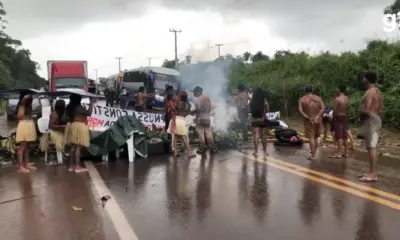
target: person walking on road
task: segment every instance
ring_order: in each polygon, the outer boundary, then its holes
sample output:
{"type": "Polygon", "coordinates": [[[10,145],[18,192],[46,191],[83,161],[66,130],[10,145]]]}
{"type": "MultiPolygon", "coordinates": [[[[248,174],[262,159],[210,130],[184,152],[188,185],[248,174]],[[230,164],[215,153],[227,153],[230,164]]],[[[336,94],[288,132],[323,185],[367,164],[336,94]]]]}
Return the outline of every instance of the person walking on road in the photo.
{"type": "Polygon", "coordinates": [[[167,83],[164,98],[164,113],[165,131],[167,131],[168,130],[170,121],[168,114],[168,101],[171,101],[167,99],[171,99],[171,100],[175,98],[173,91],[174,90],[172,86],[169,86],[167,83]]]}
{"type": "Polygon", "coordinates": [[[70,129],[70,133],[69,140],[71,144],[70,153],[69,157],[70,161],[69,171],[73,171],[77,173],[84,172],[88,170],[82,167],[80,161],[82,148],[88,148],[90,143],[89,134],[88,122],[87,117],[91,116],[93,109],[94,99],[90,99],[89,110],[85,109],[81,104],[81,95],[72,94],[70,102],[66,109],[67,116],[72,122],[70,129]]]}
{"type": "Polygon", "coordinates": [[[335,158],[340,158],[344,157],[345,159],[348,155],[347,154],[348,146],[347,148],[348,128],[348,118],[347,114],[348,114],[349,103],[348,98],[345,94],[346,86],[342,84],[338,87],[339,93],[337,97],[334,100],[332,124],[334,132],[334,138],[337,145],[337,150],[336,154],[329,156],[335,158]]]}
{"type": "Polygon", "coordinates": [[[238,84],[237,88],[238,92],[236,95],[236,106],[239,119],[241,124],[241,128],[243,135],[243,139],[244,141],[248,141],[248,131],[247,126],[249,111],[249,104],[250,98],[248,93],[244,84],[238,84]]]}
{"type": "Polygon", "coordinates": [[[129,104],[129,95],[128,90],[124,87],[122,87],[120,91],[120,108],[123,109],[127,109],[129,104]]]}
{"type": "Polygon", "coordinates": [[[301,97],[298,103],[298,109],[300,113],[304,118],[304,127],[306,136],[309,140],[310,149],[311,155],[306,159],[311,160],[316,160],[316,154],[318,146],[318,138],[320,137],[320,133],[322,122],[322,116],[325,106],[322,99],[318,95],[313,94],[312,85],[307,85],[305,88],[305,96],[301,97]]]}
{"type": "Polygon", "coordinates": [[[203,89],[197,85],[192,91],[196,99],[195,102],[195,110],[190,113],[195,113],[196,119],[196,129],[200,142],[200,147],[196,153],[204,154],[206,150],[206,138],[207,140],[208,149],[210,149],[211,153],[216,153],[217,151],[215,147],[213,136],[211,129],[211,123],[210,114],[212,106],[211,105],[211,99],[207,96],[203,95],[203,89]]]}
{"type": "Polygon", "coordinates": [[[114,89],[108,88],[106,88],[104,92],[104,94],[106,98],[106,107],[114,107],[115,96],[115,92],[114,89]]]}
{"type": "Polygon", "coordinates": [[[368,152],[370,168],[369,173],[361,175],[358,180],[365,182],[370,182],[377,181],[377,153],[376,149],[378,144],[380,130],[382,126],[382,122],[380,116],[383,106],[383,99],[382,95],[380,91],[376,86],[377,82],[377,74],[373,72],[366,72],[363,76],[362,86],[365,93],[362,99],[362,107],[360,115],[361,124],[360,131],[361,134],[364,135],[366,146],[368,152]]]}
{"type": "Polygon", "coordinates": [[[20,93],[20,99],[17,105],[17,113],[18,123],[16,131],[16,142],[19,146],[17,151],[18,161],[19,162],[18,167],[19,172],[27,173],[32,170],[36,170],[36,168],[30,165],[29,162],[30,149],[30,145],[37,140],[36,127],[32,117],[32,102],[33,100],[32,95],[25,93],[20,93]]]}
{"type": "Polygon", "coordinates": [[[261,139],[262,146],[264,158],[268,156],[267,151],[267,143],[265,138],[265,134],[266,134],[265,130],[267,126],[266,121],[266,114],[269,110],[269,106],[266,99],[266,95],[264,90],[260,88],[256,88],[250,102],[250,110],[252,118],[251,126],[252,126],[253,139],[254,151],[253,155],[256,157],[258,156],[258,141],[260,137],[261,139]]]}

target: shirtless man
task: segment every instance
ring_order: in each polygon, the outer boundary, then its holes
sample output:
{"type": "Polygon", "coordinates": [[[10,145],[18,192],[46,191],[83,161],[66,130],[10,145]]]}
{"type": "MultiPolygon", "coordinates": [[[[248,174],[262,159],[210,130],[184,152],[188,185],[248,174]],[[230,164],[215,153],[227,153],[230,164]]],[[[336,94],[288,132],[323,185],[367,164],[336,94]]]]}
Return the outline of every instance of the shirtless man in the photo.
{"type": "Polygon", "coordinates": [[[347,118],[349,103],[348,98],[345,94],[346,86],[342,84],[338,87],[339,94],[334,100],[333,114],[332,123],[334,131],[334,136],[337,146],[337,153],[329,157],[338,158],[347,157],[347,141],[348,133],[347,135],[348,125],[348,116],[347,118]],[[343,146],[344,152],[342,149],[343,146]]]}
{"type": "Polygon", "coordinates": [[[322,123],[322,115],[325,108],[323,101],[320,97],[312,93],[312,86],[308,84],[305,88],[305,95],[299,99],[298,107],[299,111],[304,118],[304,124],[305,132],[306,136],[309,140],[311,156],[307,157],[308,160],[316,160],[316,156],[318,140],[320,136],[320,130],[322,123]]]}
{"type": "Polygon", "coordinates": [[[368,174],[364,174],[358,178],[360,181],[369,182],[377,181],[377,155],[376,148],[378,143],[380,130],[382,125],[382,122],[380,116],[382,110],[383,104],[383,99],[382,95],[380,91],[376,86],[377,80],[377,74],[373,72],[366,72],[363,76],[363,87],[365,91],[364,97],[362,99],[362,107],[360,115],[361,124],[360,131],[364,136],[369,158],[370,170],[368,174]]]}
{"type": "Polygon", "coordinates": [[[250,98],[248,92],[246,92],[246,88],[244,84],[238,84],[237,88],[238,92],[236,96],[236,106],[238,114],[239,119],[240,121],[243,134],[243,139],[244,141],[248,141],[248,133],[247,124],[249,113],[249,106],[250,98]]]}
{"type": "Polygon", "coordinates": [[[211,108],[211,103],[210,98],[202,94],[203,89],[197,85],[193,90],[193,93],[196,98],[195,103],[195,110],[190,113],[195,113],[196,117],[196,129],[200,142],[200,147],[197,153],[200,154],[204,154],[206,147],[206,139],[207,141],[208,149],[210,149],[212,153],[216,153],[213,136],[211,129],[211,120],[210,116],[211,108]]]}

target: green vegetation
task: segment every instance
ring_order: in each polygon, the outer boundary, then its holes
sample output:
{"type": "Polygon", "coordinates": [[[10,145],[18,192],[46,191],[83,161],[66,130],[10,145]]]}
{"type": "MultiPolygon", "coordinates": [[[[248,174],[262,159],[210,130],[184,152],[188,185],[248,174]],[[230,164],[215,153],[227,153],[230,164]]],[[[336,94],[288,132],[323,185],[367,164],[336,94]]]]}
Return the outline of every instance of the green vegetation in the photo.
{"type": "Polygon", "coordinates": [[[29,50],[23,49],[21,41],[12,38],[5,32],[7,24],[7,21],[5,20],[6,12],[3,7],[3,5],[0,1],[0,88],[39,88],[45,86],[46,80],[37,75],[37,70],[39,69],[39,65],[30,59],[30,54],[29,50]]]}
{"type": "Polygon", "coordinates": [[[299,98],[303,93],[303,87],[307,84],[312,84],[315,92],[323,98],[327,106],[331,106],[333,98],[337,92],[337,87],[341,82],[348,86],[348,93],[350,100],[350,121],[354,123],[358,120],[358,115],[362,94],[359,90],[359,86],[360,74],[364,71],[377,71],[379,78],[379,86],[384,94],[384,106],[383,119],[385,124],[396,128],[400,128],[400,121],[396,120],[400,117],[400,101],[397,99],[400,94],[400,79],[398,74],[400,69],[400,43],[391,43],[376,40],[368,43],[367,48],[356,53],[352,52],[345,52],[339,55],[327,52],[323,52],[315,56],[311,56],[304,52],[297,53],[293,53],[289,51],[279,51],[270,59],[257,61],[250,64],[233,64],[230,80],[233,85],[242,82],[251,87],[261,87],[267,90],[269,100],[271,103],[273,110],[280,110],[285,115],[289,116],[293,113],[297,113],[297,102],[299,98]]]}
{"type": "MultiPolygon", "coordinates": [[[[224,69],[230,81],[230,88],[234,87],[239,83],[243,83],[252,88],[261,87],[268,92],[268,98],[272,110],[280,110],[283,116],[291,116],[297,114],[298,99],[303,95],[303,87],[307,84],[312,84],[315,92],[323,98],[327,106],[331,106],[333,98],[337,92],[337,87],[341,82],[348,86],[348,94],[350,101],[350,121],[355,124],[358,120],[360,104],[363,93],[359,91],[360,74],[365,71],[377,71],[379,78],[379,87],[384,95],[384,110],[382,116],[385,125],[393,128],[400,129],[400,77],[400,42],[393,43],[377,40],[368,42],[366,49],[356,52],[347,52],[336,54],[325,52],[312,56],[304,52],[277,51],[273,56],[266,56],[261,51],[253,55],[247,52],[234,58],[230,54],[214,61],[232,62],[230,70],[224,69]]],[[[212,63],[203,63],[192,64],[185,61],[179,63],[181,73],[186,71],[185,66],[191,65],[189,69],[200,68],[212,63]]],[[[173,67],[175,62],[166,60],[164,66],[173,67]]]]}

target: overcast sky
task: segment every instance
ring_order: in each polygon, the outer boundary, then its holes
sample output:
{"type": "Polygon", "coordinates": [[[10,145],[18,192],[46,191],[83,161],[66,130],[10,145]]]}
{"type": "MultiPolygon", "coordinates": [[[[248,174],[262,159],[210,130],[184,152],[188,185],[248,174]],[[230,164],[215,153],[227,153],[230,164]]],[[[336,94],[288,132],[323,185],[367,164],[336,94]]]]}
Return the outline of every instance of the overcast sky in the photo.
{"type": "Polygon", "coordinates": [[[383,9],[395,0],[337,0],[333,1],[321,0],[212,0],[149,0],[145,1],[119,0],[3,0],[4,6],[8,13],[9,26],[7,31],[12,36],[23,41],[24,47],[31,49],[33,60],[38,61],[42,67],[40,74],[47,79],[46,64],[47,60],[88,60],[90,77],[95,78],[95,69],[99,69],[99,76],[107,76],[118,71],[117,55],[125,58],[121,61],[123,70],[149,65],[148,57],[153,57],[151,65],[160,65],[165,58],[174,59],[173,34],[169,32],[170,28],[183,29],[178,36],[178,53],[183,60],[186,54],[191,54],[195,60],[204,60],[217,57],[217,48],[207,48],[207,40],[211,46],[217,43],[228,43],[221,48],[221,53],[239,55],[246,51],[255,52],[259,50],[271,54],[276,50],[287,48],[295,50],[316,51],[320,49],[335,51],[353,50],[363,48],[367,39],[375,38],[388,39],[397,38],[397,33],[384,33],[383,28],[383,9]]]}

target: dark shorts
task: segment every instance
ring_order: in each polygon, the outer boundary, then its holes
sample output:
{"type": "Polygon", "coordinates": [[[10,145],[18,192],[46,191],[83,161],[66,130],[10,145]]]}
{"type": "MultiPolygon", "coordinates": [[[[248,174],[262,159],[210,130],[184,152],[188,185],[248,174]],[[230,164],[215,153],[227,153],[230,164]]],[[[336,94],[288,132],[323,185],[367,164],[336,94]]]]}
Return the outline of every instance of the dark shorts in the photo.
{"type": "Polygon", "coordinates": [[[347,116],[335,116],[335,117],[332,122],[333,129],[335,134],[335,139],[340,139],[347,140],[348,121],[347,116]]]}
{"type": "Polygon", "coordinates": [[[251,126],[251,127],[256,128],[266,128],[267,126],[267,124],[265,120],[260,120],[254,119],[253,121],[252,119],[251,126]]]}
{"type": "Polygon", "coordinates": [[[135,106],[135,111],[139,112],[143,112],[144,110],[144,106],[135,106]]]}
{"type": "Polygon", "coordinates": [[[330,123],[331,123],[331,119],[328,117],[322,117],[322,122],[324,125],[330,123]]]}

